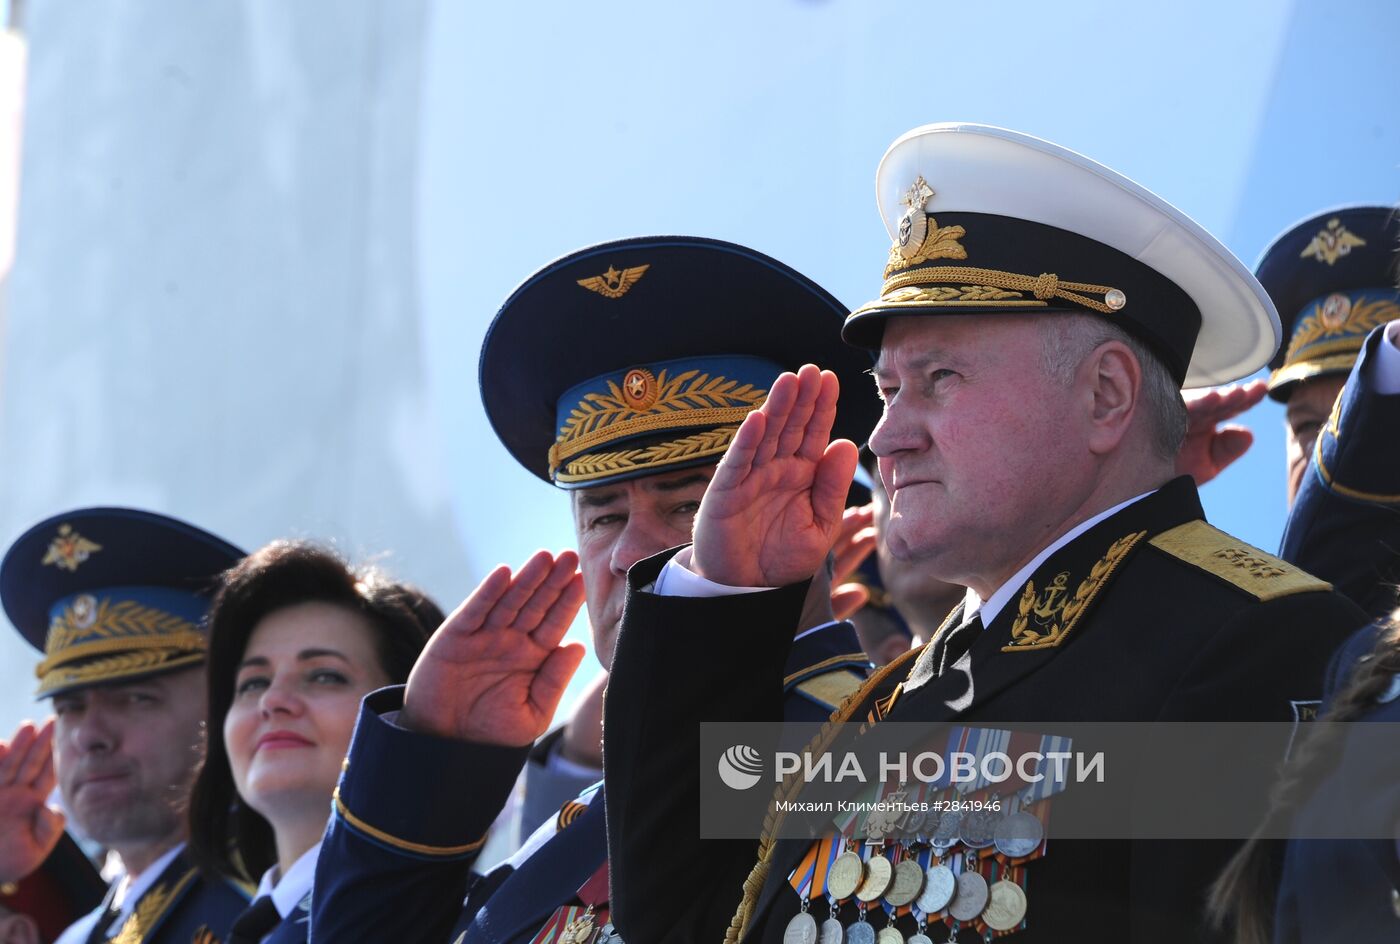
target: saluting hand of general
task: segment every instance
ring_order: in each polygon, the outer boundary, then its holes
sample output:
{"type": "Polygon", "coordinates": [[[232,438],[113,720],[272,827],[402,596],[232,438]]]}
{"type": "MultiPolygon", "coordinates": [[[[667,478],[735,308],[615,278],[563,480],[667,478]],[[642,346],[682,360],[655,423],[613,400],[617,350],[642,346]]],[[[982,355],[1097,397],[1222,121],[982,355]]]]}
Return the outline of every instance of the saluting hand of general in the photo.
{"type": "Polygon", "coordinates": [[[1193,392],[1184,396],[1188,418],[1188,430],[1176,460],[1176,474],[1190,474],[1198,487],[1210,481],[1245,453],[1253,443],[1253,433],[1245,427],[1237,425],[1221,425],[1247,411],[1261,401],[1267,392],[1267,383],[1261,379],[1247,383],[1193,392]]]}
{"type": "Polygon", "coordinates": [[[409,676],[399,723],[411,729],[478,743],[511,746],[526,746],[545,732],[568,682],[584,657],[584,647],[576,643],[559,644],[585,599],[577,554],[568,550],[556,556],[540,550],[514,574],[505,565],[495,569],[434,633],[409,676]]]}
{"type": "Polygon", "coordinates": [[[0,742],[0,883],[17,881],[37,870],[60,840],[64,825],[64,814],[47,806],[47,798],[55,784],[52,750],[54,723],[51,718],[38,727],[26,720],[9,742],[0,742]]]}
{"type": "Polygon", "coordinates": [[[748,415],[734,437],[703,498],[693,526],[694,544],[689,564],[700,576],[730,586],[778,587],[810,578],[823,564],[842,526],[845,497],[857,463],[856,445],[846,440],[830,441],[839,390],[836,375],[807,364],[796,374],[784,373],[774,383],[763,406],[748,415]]]}

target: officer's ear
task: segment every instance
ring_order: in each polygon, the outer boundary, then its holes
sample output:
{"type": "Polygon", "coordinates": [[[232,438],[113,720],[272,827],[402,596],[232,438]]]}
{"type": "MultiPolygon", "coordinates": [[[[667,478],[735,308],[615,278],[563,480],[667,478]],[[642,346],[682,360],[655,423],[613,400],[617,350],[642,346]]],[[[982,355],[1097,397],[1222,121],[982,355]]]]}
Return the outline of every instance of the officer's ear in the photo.
{"type": "Polygon", "coordinates": [[[1107,454],[1117,449],[1130,428],[1139,403],[1142,385],[1142,368],[1136,356],[1126,344],[1116,340],[1108,340],[1098,346],[1089,356],[1084,375],[1090,387],[1091,409],[1089,420],[1089,449],[1096,454],[1107,454]]]}

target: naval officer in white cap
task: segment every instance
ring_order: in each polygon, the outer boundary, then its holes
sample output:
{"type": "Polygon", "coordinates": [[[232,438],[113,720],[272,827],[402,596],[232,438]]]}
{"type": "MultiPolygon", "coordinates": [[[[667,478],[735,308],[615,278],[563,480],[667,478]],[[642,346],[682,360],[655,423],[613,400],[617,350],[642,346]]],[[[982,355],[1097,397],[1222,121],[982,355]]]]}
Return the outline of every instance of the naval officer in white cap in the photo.
{"type": "MultiPolygon", "coordinates": [[[[1179,389],[1244,378],[1268,362],[1279,342],[1279,319],[1259,283],[1226,248],[1168,203],[1101,164],[1032,136],[982,125],[936,124],[910,131],[891,146],[877,172],[877,198],[891,239],[878,298],[849,315],[843,337],[872,351],[885,414],[869,441],[892,504],[886,538],[893,554],[969,591],[931,642],[876,674],[834,717],[862,722],[1292,721],[1320,695],[1328,654],[1365,617],[1327,584],[1207,524],[1191,477],[1173,475],[1186,420],[1179,389]]],[[[691,639],[738,651],[757,632],[787,632],[834,535],[857,447],[829,439],[837,378],[810,365],[776,382],[764,407],[744,421],[696,514],[693,545],[634,566],[604,714],[608,769],[630,768],[607,782],[615,926],[628,941],[849,941],[973,941],[1008,934],[1039,942],[1198,940],[1205,888],[1237,842],[1037,841],[1029,819],[1002,843],[995,822],[950,832],[940,860],[912,841],[849,849],[833,831],[818,840],[774,839],[771,819],[754,864],[751,844],[697,840],[695,810],[667,809],[665,785],[685,770],[705,784],[715,777],[673,732],[696,721],[778,718],[778,660],[736,660],[707,690],[716,696],[700,707],[654,679],[685,658],[691,639]]],[[[1191,797],[1206,772],[1182,770],[1177,796],[1191,797]]],[[[1027,795],[1020,813],[1044,821],[1049,800],[1027,795]]],[[[1233,773],[1256,780],[1262,803],[1270,771],[1262,764],[1233,773]]],[[[1074,785],[1052,802],[1073,804],[1074,785]]]]}

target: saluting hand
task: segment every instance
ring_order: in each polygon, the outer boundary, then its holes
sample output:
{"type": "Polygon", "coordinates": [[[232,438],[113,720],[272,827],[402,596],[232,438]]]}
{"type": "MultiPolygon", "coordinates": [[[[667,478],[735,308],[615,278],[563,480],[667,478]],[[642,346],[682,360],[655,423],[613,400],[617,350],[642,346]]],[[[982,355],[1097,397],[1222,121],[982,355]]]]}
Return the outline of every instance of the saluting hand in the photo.
{"type": "Polygon", "coordinates": [[[865,584],[852,580],[861,564],[876,549],[877,533],[873,526],[874,514],[873,503],[862,506],[846,508],[832,551],[833,561],[831,604],[833,619],[846,620],[869,603],[870,591],[865,584]]]}
{"type": "Polygon", "coordinates": [[[836,375],[807,364],[796,374],[784,373],[776,379],[763,406],[748,415],[736,433],[705,494],[696,517],[690,566],[703,577],[731,586],[778,587],[808,579],[822,566],[836,539],[843,519],[844,500],[857,462],[856,446],[847,440],[830,441],[839,390],[836,375]]]}
{"type": "Polygon", "coordinates": [[[1253,443],[1253,433],[1246,428],[1236,425],[1220,427],[1220,424],[1236,417],[1260,402],[1267,391],[1267,383],[1261,379],[1246,384],[1217,388],[1187,395],[1188,430],[1176,462],[1176,473],[1192,475],[1198,487],[1210,481],[1247,451],[1253,443]]]}
{"type": "Polygon", "coordinates": [[[0,742],[0,883],[17,881],[37,870],[59,842],[64,826],[64,814],[47,806],[46,801],[55,784],[52,749],[54,723],[52,717],[36,728],[32,722],[23,722],[9,742],[0,742]]]}
{"type": "Polygon", "coordinates": [[[556,556],[540,550],[514,574],[505,565],[494,570],[433,634],[409,676],[399,723],[411,729],[477,743],[507,746],[526,746],[543,734],[568,683],[585,654],[582,644],[559,645],[583,602],[584,594],[577,553],[568,550],[556,556]]]}

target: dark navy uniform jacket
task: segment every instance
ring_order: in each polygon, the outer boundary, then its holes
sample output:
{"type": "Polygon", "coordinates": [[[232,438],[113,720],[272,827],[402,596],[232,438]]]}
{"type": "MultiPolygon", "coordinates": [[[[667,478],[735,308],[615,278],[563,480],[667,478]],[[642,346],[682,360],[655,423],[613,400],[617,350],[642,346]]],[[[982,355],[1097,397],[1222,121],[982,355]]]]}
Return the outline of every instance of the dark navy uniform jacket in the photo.
{"type": "MultiPolygon", "coordinates": [[[[576,892],[602,865],[606,856],[605,810],[601,793],[587,794],[542,828],[555,831],[533,854],[517,856],[483,876],[472,876],[471,864],[524,763],[528,749],[493,748],[429,736],[399,728],[388,715],[402,706],[402,687],[373,692],[364,701],[317,866],[311,927],[314,942],[381,941],[399,943],[529,942],[558,906],[578,903],[576,892]]],[[[791,720],[824,721],[843,698],[857,690],[869,667],[849,623],[833,623],[786,644],[782,685],[774,694],[791,720]]],[[[732,650],[705,645],[705,660],[694,658],[696,636],[691,639],[693,661],[712,661],[722,676],[744,651],[742,644],[732,650]]]]}
{"type": "Polygon", "coordinates": [[[309,896],[298,904],[294,911],[286,916],[264,940],[262,944],[301,944],[309,939],[310,901],[309,896]]]}
{"type": "Polygon", "coordinates": [[[124,944],[214,944],[225,940],[228,927],[249,904],[248,890],[223,879],[207,876],[196,869],[183,852],[172,860],[137,902],[120,929],[109,938],[85,936],[80,940],[119,940],[124,944]]]}
{"type": "MultiPolygon", "coordinates": [[[[1342,746],[1336,768],[1329,771],[1295,815],[1295,822],[1312,834],[1322,833],[1329,814],[1338,809],[1354,810],[1360,803],[1378,826],[1370,839],[1292,839],[1287,844],[1274,921],[1274,939],[1277,944],[1305,944],[1310,941],[1391,942],[1400,939],[1400,858],[1395,831],[1400,821],[1400,750],[1374,751],[1375,738],[1353,739],[1342,746]]],[[[1376,627],[1366,627],[1343,646],[1327,684],[1329,700],[1346,683],[1358,660],[1374,650],[1376,627]]],[[[1400,746],[1400,680],[1357,722],[1397,724],[1396,744],[1400,746]]]]}
{"type": "MultiPolygon", "coordinates": [[[[1205,524],[1194,484],[1184,476],[1096,524],[1045,558],[1023,590],[974,637],[964,657],[942,672],[943,630],[925,648],[878,671],[837,717],[897,721],[1296,721],[1299,702],[1318,701],[1329,655],[1366,617],[1326,584],[1205,524]],[[1070,587],[1087,587],[1033,638],[1019,622],[1035,601],[1033,587],[1047,587],[1064,572],[1070,587]]],[[[668,804],[670,782],[701,781],[697,751],[680,738],[660,738],[658,732],[700,720],[772,720],[778,708],[767,680],[781,669],[778,630],[796,621],[806,589],[801,585],[730,597],[686,599],[641,592],[659,573],[664,557],[641,562],[629,573],[629,595],[613,664],[604,734],[614,922],[625,941],[719,944],[742,902],[741,942],[778,943],[800,903],[787,880],[811,843],[791,839],[764,844],[764,861],[755,869],[754,842],[699,841],[691,818],[668,804]],[[744,642],[750,657],[736,664],[722,687],[707,666],[669,672],[685,655],[678,641],[702,633],[721,649],[744,642]]],[[[1043,859],[1027,864],[1028,928],[1011,936],[1014,942],[1197,941],[1204,891],[1238,843],[1055,840],[1043,859]]],[[[1274,771],[1235,771],[1258,779],[1262,797],[1274,771]]],[[[1183,773],[1183,796],[1191,795],[1191,774],[1183,773]]],[[[906,937],[914,931],[905,917],[898,924],[906,937]]]]}
{"type": "Polygon", "coordinates": [[[1374,376],[1378,345],[1386,344],[1383,325],[1370,333],[1325,428],[1319,433],[1316,449],[1302,482],[1283,535],[1280,556],[1328,581],[1377,619],[1387,616],[1398,604],[1396,585],[1400,580],[1400,394],[1382,395],[1375,390],[1374,376]]]}

